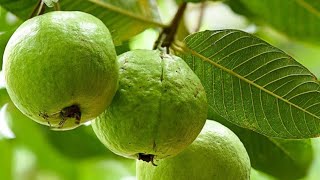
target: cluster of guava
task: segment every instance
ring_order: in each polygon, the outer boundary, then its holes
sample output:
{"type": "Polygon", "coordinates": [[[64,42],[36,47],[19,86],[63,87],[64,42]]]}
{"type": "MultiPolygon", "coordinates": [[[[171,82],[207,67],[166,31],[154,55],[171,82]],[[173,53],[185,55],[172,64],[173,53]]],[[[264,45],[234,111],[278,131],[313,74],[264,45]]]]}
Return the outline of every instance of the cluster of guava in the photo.
{"type": "Polygon", "coordinates": [[[3,66],[8,94],[15,105],[21,112],[35,121],[48,126],[56,130],[66,130],[75,128],[84,123],[93,119],[92,126],[97,136],[104,145],[116,154],[129,158],[137,159],[137,177],[144,180],[215,179],[249,179],[250,171],[250,161],[244,146],[234,133],[219,123],[206,119],[208,106],[205,91],[199,79],[189,67],[182,58],[156,50],[132,50],[117,57],[112,39],[108,29],[100,20],[91,15],[81,12],[52,12],[29,19],[21,25],[12,36],[5,49],[3,66]]]}

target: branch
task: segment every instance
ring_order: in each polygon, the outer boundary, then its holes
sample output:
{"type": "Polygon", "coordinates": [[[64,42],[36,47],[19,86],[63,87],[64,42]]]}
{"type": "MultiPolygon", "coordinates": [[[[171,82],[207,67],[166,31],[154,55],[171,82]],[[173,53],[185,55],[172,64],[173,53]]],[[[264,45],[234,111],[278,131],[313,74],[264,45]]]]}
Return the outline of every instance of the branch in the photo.
{"type": "Polygon", "coordinates": [[[168,27],[164,27],[154,45],[154,49],[157,49],[161,43],[161,47],[163,47],[167,48],[167,53],[169,50],[169,48],[174,40],[175,35],[177,31],[179,25],[182,18],[187,5],[186,1],[179,6],[179,8],[170,24],[168,27]]]}

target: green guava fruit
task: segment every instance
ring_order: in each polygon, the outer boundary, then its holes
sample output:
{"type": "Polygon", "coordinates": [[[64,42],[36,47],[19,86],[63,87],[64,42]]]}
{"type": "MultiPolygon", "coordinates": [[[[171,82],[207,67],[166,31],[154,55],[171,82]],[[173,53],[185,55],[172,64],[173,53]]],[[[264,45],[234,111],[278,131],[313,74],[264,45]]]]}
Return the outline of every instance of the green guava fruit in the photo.
{"type": "Polygon", "coordinates": [[[109,31],[105,25],[97,18],[89,14],[81,12],[68,12],[56,11],[35,17],[24,22],[14,33],[10,39],[5,49],[3,60],[3,66],[7,88],[10,97],[19,110],[32,119],[39,123],[50,126],[52,129],[63,130],[72,129],[89,120],[93,119],[103,112],[111,102],[117,88],[118,80],[118,67],[116,54],[113,42],[109,31]]]}
{"type": "Polygon", "coordinates": [[[147,163],[140,161],[136,161],[136,167],[138,180],[184,180],[188,179],[201,180],[246,180],[250,179],[250,171],[251,169],[250,160],[245,148],[237,136],[229,129],[218,122],[207,120],[206,124],[201,132],[194,142],[183,151],[174,157],[163,159],[155,162],[158,166],[153,166],[147,163]]]}
{"type": "Polygon", "coordinates": [[[207,115],[207,103],[205,91],[199,79],[181,58],[154,50],[133,50],[120,55],[118,58],[120,68],[119,79],[119,87],[111,104],[104,112],[93,121],[92,126],[97,136],[104,145],[116,154],[129,158],[138,159],[153,163],[153,159],[160,159],[178,154],[194,140],[200,132],[205,122],[207,115]]]}

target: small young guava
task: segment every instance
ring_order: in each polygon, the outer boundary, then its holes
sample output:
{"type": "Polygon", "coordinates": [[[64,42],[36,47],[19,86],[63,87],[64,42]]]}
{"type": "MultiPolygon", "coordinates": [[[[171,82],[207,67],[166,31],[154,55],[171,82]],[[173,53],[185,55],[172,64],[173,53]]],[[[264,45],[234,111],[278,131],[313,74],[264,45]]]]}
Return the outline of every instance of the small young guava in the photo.
{"type": "Polygon", "coordinates": [[[153,163],[153,159],[160,159],[178,154],[194,140],[200,132],[205,122],[207,115],[207,103],[205,91],[199,79],[184,61],[177,56],[166,54],[156,50],[133,50],[120,55],[118,59],[120,67],[119,82],[119,87],[111,104],[103,113],[94,120],[92,126],[97,136],[104,145],[116,154],[129,158],[138,159],[153,163]]]}
{"type": "Polygon", "coordinates": [[[7,88],[10,97],[19,110],[32,119],[39,123],[50,126],[54,129],[61,130],[65,130],[74,128],[87,121],[93,119],[105,110],[105,109],[111,102],[117,88],[118,78],[118,68],[116,55],[114,45],[109,30],[98,18],[86,13],[73,11],[69,12],[65,11],[56,11],[35,17],[24,22],[14,33],[6,46],[3,58],[3,66],[7,88]]]}
{"type": "Polygon", "coordinates": [[[201,132],[194,142],[183,151],[176,156],[156,161],[157,166],[153,166],[147,163],[138,160],[136,163],[137,176],[138,180],[184,180],[188,179],[197,180],[249,180],[251,167],[250,160],[245,148],[239,139],[231,130],[217,122],[211,120],[207,120],[206,124],[201,132]]]}

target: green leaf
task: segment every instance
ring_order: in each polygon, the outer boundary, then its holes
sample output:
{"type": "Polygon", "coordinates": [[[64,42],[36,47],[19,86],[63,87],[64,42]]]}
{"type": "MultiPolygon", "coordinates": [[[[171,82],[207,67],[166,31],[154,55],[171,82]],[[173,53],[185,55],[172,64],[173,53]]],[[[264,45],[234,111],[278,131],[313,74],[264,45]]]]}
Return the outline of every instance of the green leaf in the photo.
{"type": "MultiPolygon", "coordinates": [[[[267,23],[278,30],[294,39],[303,40],[319,44],[320,40],[320,33],[319,29],[320,25],[320,1],[310,0],[258,0],[235,0],[240,4],[246,8],[253,15],[248,17],[257,22],[261,24],[267,23]]],[[[236,7],[235,11],[238,10],[236,6],[230,6],[232,7],[236,7]]],[[[235,2],[229,2],[232,4],[235,2]]]]}
{"type": "Polygon", "coordinates": [[[228,5],[233,11],[239,14],[246,16],[247,18],[251,18],[254,17],[254,16],[250,10],[248,10],[246,6],[241,2],[239,1],[241,0],[225,0],[224,3],[228,5]]]}
{"type": "MultiPolygon", "coordinates": [[[[59,1],[61,10],[70,11],[81,11],[86,12],[92,14],[100,19],[104,22],[111,32],[115,41],[120,42],[128,39],[137,34],[150,27],[158,26],[162,27],[166,26],[159,22],[159,17],[157,9],[153,0],[134,0],[128,1],[124,0],[120,1],[108,0],[63,0],[59,1]]],[[[22,0],[0,0],[0,4],[5,8],[13,13],[19,17],[25,20],[29,18],[34,8],[37,3],[37,0],[32,0],[28,1],[22,0]]]]}
{"type": "Polygon", "coordinates": [[[236,30],[219,30],[217,31],[206,31],[193,34],[186,38],[184,49],[187,52],[181,55],[198,76],[201,80],[206,90],[209,104],[209,114],[217,114],[237,125],[271,137],[292,138],[307,138],[319,136],[320,132],[320,98],[319,83],[315,76],[304,67],[282,51],[261,40],[250,34],[236,30]]]}
{"type": "Polygon", "coordinates": [[[239,138],[244,145],[249,155],[252,167],[260,171],[268,174],[280,179],[298,179],[306,176],[309,171],[311,165],[313,161],[314,157],[313,147],[310,139],[302,140],[290,140],[273,138],[269,138],[253,131],[247,129],[241,128],[232,124],[223,118],[219,116],[209,115],[209,119],[213,119],[218,121],[232,130],[239,138]]]}

